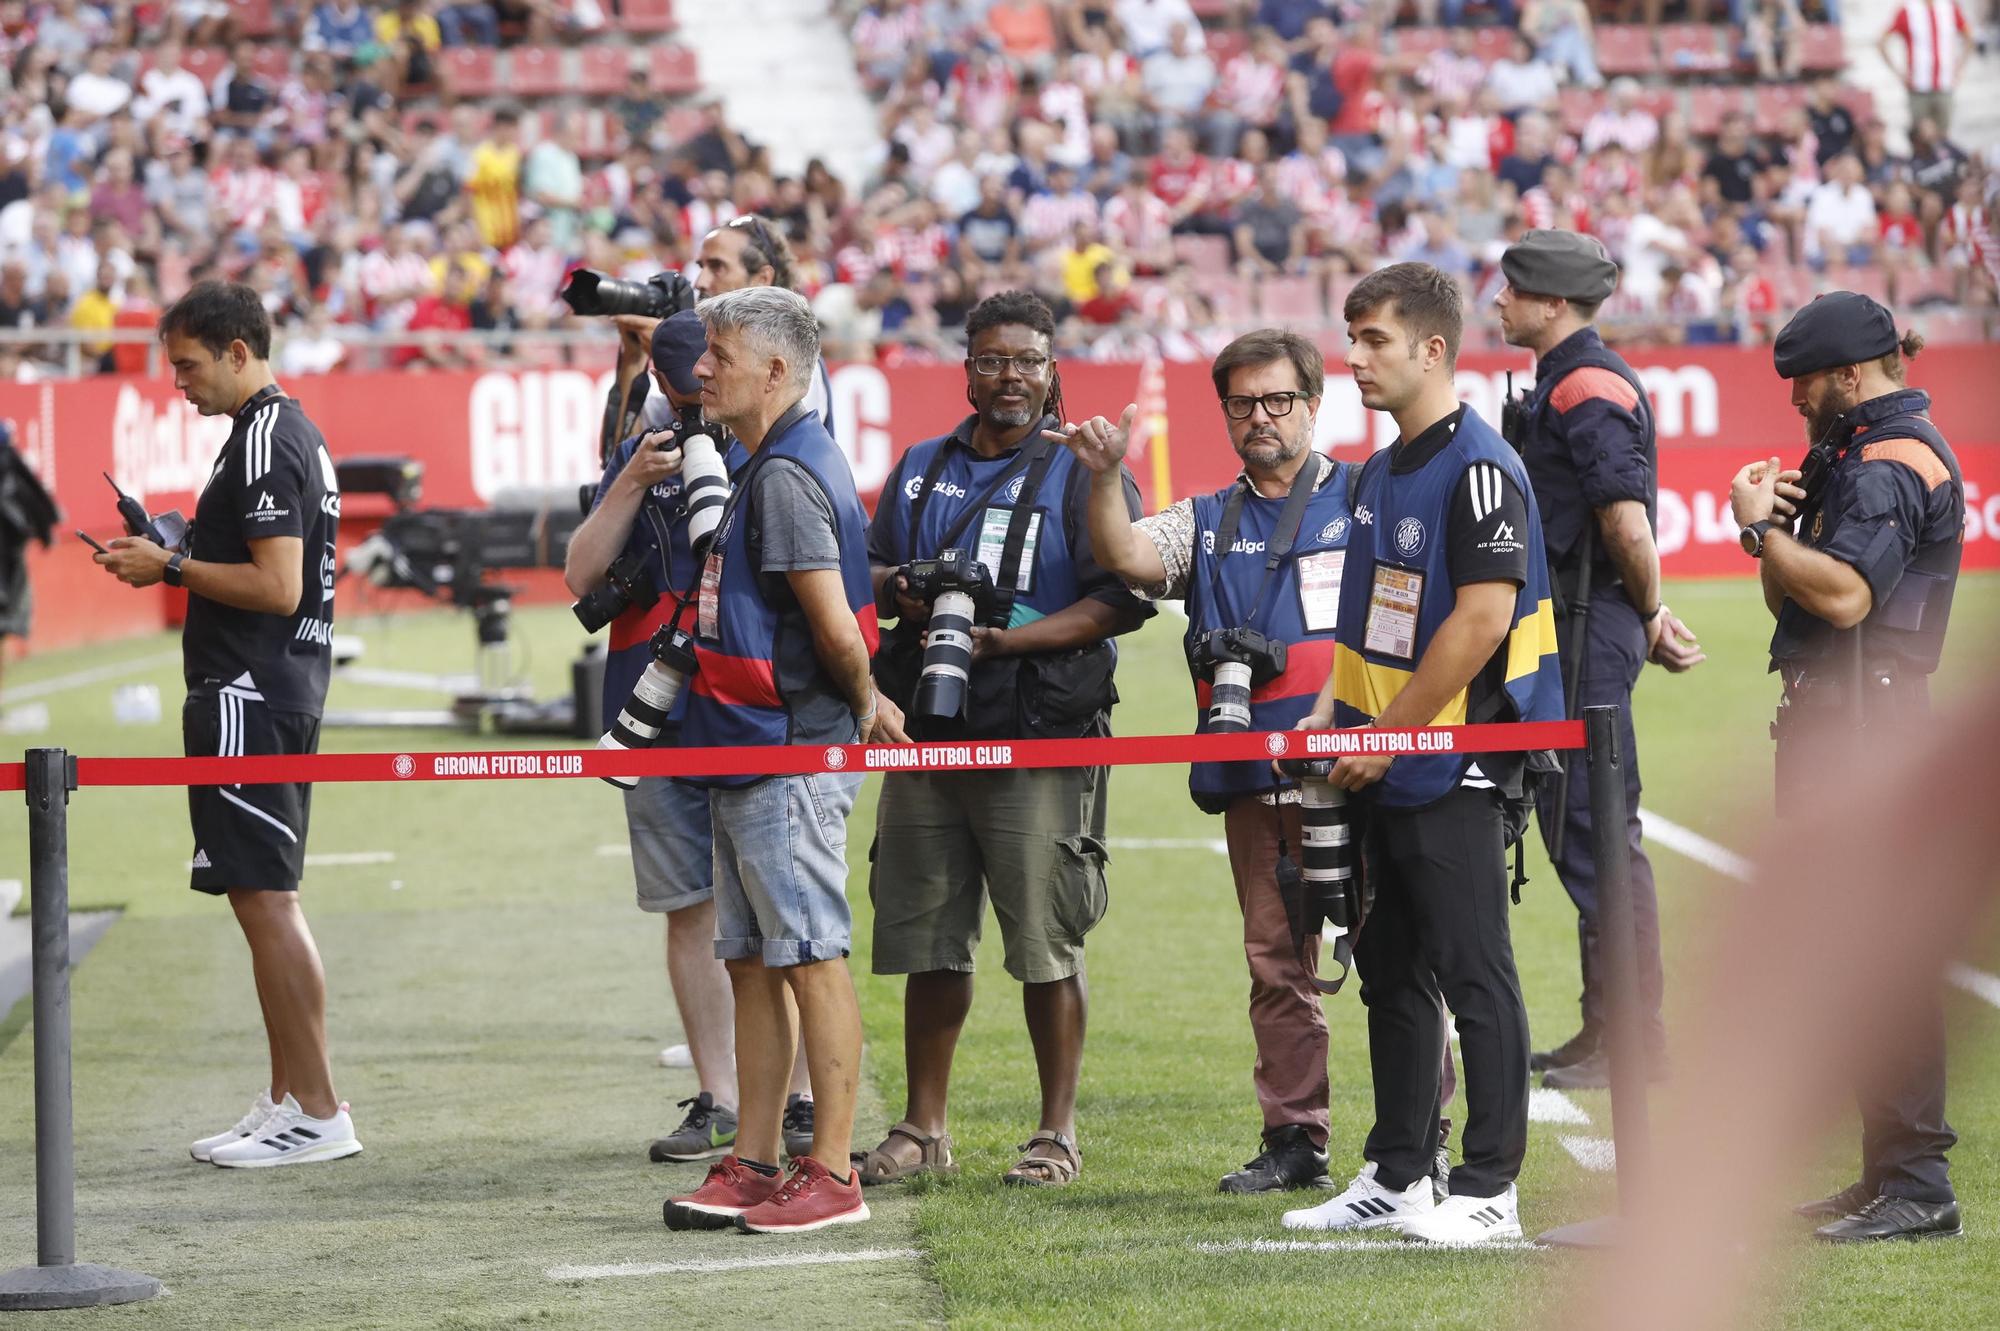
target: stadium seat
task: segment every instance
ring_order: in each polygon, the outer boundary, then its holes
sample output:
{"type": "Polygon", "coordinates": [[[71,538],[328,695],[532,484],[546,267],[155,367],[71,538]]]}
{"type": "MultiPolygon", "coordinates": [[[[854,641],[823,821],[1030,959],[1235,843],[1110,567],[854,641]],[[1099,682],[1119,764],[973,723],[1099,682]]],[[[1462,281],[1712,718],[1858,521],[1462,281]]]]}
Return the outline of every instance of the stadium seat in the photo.
{"type": "Polygon", "coordinates": [[[210,86],[229,64],[228,52],[222,48],[202,47],[190,47],[183,51],[181,63],[183,68],[194,75],[206,86],[210,86]]]}
{"type": "Polygon", "coordinates": [[[1717,133],[1725,115],[1745,109],[1743,93],[1739,88],[1710,85],[1693,88],[1689,98],[1689,129],[1697,137],[1708,137],[1717,133]]]}
{"type": "Polygon", "coordinates": [[[1912,321],[1928,342],[1939,345],[1983,343],[1988,340],[1987,315],[1981,311],[1961,309],[1941,308],[1921,311],[1914,314],[1912,321]]]}
{"type": "Polygon", "coordinates": [[[1206,48],[1211,60],[1219,72],[1233,58],[1248,49],[1249,43],[1248,35],[1240,30],[1219,29],[1206,32],[1206,48]]]}
{"type": "Polygon", "coordinates": [[[1510,26],[1489,26],[1476,29],[1474,52],[1478,58],[1489,66],[1509,55],[1516,29],[1510,26]]]}
{"type": "Polygon", "coordinates": [[[1820,24],[1807,27],[1801,42],[1801,66],[1803,71],[1809,73],[1837,72],[1845,68],[1847,62],[1843,35],[1838,25],[1820,24]]]}
{"type": "Polygon", "coordinates": [[[681,144],[699,133],[703,115],[699,108],[680,104],[669,109],[664,120],[664,128],[667,142],[681,144]]]}
{"type": "Polygon", "coordinates": [[[1190,8],[1197,18],[1205,21],[1226,19],[1235,7],[1233,0],[1191,0],[1190,8]]]}
{"type": "Polygon", "coordinates": [[[1771,280],[1780,310],[1790,311],[1809,302],[1818,292],[1818,276],[1809,267],[1773,262],[1762,270],[1771,280]]]}
{"type": "Polygon", "coordinates": [[[1265,321],[1285,326],[1316,326],[1326,319],[1321,282],[1317,277],[1308,275],[1264,277],[1259,283],[1257,290],[1259,314],[1265,321]]]}
{"type": "Polygon", "coordinates": [[[1250,285],[1246,280],[1232,276],[1215,276],[1204,281],[1201,286],[1202,293],[1208,298],[1217,321],[1225,325],[1246,323],[1253,318],[1253,303],[1250,285]]]}
{"type": "Polygon", "coordinates": [[[1720,28],[1707,24],[1670,24],[1661,26],[1658,36],[1661,66],[1669,75],[1680,76],[1720,72],[1730,67],[1733,59],[1719,39],[1720,28]]]}
{"type": "Polygon", "coordinates": [[[1571,135],[1581,135],[1592,116],[1605,104],[1606,96],[1601,90],[1575,87],[1564,88],[1559,94],[1558,114],[1562,130],[1571,135]]]}
{"type": "Polygon", "coordinates": [[[564,74],[564,53],[561,48],[522,46],[511,53],[507,87],[514,94],[525,97],[555,96],[567,91],[567,81],[564,74]]]}
{"type": "Polygon", "coordinates": [[[649,65],[652,92],[672,96],[688,95],[700,91],[701,83],[695,51],[685,47],[672,45],[663,45],[650,48],[649,65]]]}
{"type": "Polygon", "coordinates": [[[1678,109],[1680,95],[1671,87],[1646,87],[1641,89],[1636,99],[1638,109],[1657,120],[1678,109]]]}
{"type": "Polygon", "coordinates": [[[464,46],[444,48],[437,56],[437,66],[443,87],[456,97],[465,98],[490,96],[499,89],[496,51],[491,48],[464,46]]]}
{"type": "Polygon", "coordinates": [[[618,23],[625,32],[637,34],[662,34],[673,31],[677,27],[672,0],[620,0],[618,23]]]}
{"type": "Polygon", "coordinates": [[[606,111],[586,110],[580,114],[581,132],[578,150],[580,156],[590,159],[612,158],[622,153],[627,145],[627,138],[622,123],[616,115],[606,111]]]}
{"type": "Polygon", "coordinates": [[[1791,111],[1804,107],[1808,99],[1808,89],[1798,84],[1769,84],[1756,87],[1753,94],[1753,133],[1762,136],[1780,134],[1786,115],[1791,111]]]}
{"type": "Polygon", "coordinates": [[[1817,285],[1820,292],[1843,290],[1859,293],[1886,305],[1890,299],[1887,275],[1878,268],[1850,267],[1826,270],[1817,285]]]}
{"type": "Polygon", "coordinates": [[[1842,84],[1837,94],[1837,101],[1847,109],[1858,125],[1864,125],[1877,118],[1874,96],[1869,89],[1846,84],[1842,84]]]}
{"type": "Polygon", "coordinates": [[[1650,74],[1659,66],[1659,58],[1656,54],[1652,30],[1642,25],[1603,25],[1596,28],[1596,57],[1601,72],[1608,76],[1650,74]]]}
{"type": "Polygon", "coordinates": [[[1226,275],[1231,269],[1231,249],[1229,240],[1222,236],[1188,234],[1173,236],[1173,251],[1177,259],[1188,263],[1199,273],[1206,275],[1226,275]]]}
{"type": "Polygon", "coordinates": [[[252,65],[256,76],[274,88],[281,86],[290,78],[292,63],[292,53],[286,46],[269,44],[256,47],[252,65]]]}
{"type": "Polygon", "coordinates": [[[1894,283],[1895,305],[1899,308],[1908,308],[1923,304],[1952,304],[1958,299],[1959,272],[1951,268],[1924,267],[1907,269],[1897,272],[1894,283]]]}
{"type": "Polygon", "coordinates": [[[579,90],[586,96],[610,96],[619,94],[624,90],[632,65],[628,48],[618,43],[584,47],[579,51],[580,71],[579,90]]]}
{"type": "Polygon", "coordinates": [[[263,39],[278,35],[279,27],[272,0],[228,0],[237,36],[254,39],[263,39]]]}

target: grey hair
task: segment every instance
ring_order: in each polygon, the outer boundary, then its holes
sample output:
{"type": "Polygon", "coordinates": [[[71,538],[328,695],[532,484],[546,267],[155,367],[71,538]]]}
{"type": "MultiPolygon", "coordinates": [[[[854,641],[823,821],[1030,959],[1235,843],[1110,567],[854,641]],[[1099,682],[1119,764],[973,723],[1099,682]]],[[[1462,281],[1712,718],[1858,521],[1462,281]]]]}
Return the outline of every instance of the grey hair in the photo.
{"type": "Polygon", "coordinates": [[[808,391],[820,353],[818,322],[804,296],[777,286],[743,287],[702,300],[695,308],[708,334],[740,333],[759,354],[784,359],[790,371],[790,387],[808,391]]]}

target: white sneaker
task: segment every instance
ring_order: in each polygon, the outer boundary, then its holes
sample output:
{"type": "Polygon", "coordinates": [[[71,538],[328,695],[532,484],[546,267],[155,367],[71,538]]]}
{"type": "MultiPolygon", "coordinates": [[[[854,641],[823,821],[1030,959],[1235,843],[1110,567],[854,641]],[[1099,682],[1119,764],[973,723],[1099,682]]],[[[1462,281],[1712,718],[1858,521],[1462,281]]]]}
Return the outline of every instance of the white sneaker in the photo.
{"type": "Polygon", "coordinates": [[[213,1151],[217,1148],[237,1141],[252,1134],[276,1109],[267,1088],[260,1091],[250,1110],[230,1129],[196,1141],[190,1145],[190,1153],[193,1159],[200,1162],[210,1162],[213,1151]]]}
{"type": "Polygon", "coordinates": [[[1405,1238],[1441,1245],[1471,1246],[1504,1240],[1517,1240],[1522,1237],[1516,1188],[1512,1184],[1500,1194],[1487,1198],[1453,1195],[1436,1205],[1429,1215],[1411,1220],[1402,1228],[1405,1238]]]}
{"type": "Polygon", "coordinates": [[[344,1104],[331,1119],[319,1119],[306,1114],[290,1094],[248,1137],[215,1148],[210,1157],[212,1164],[233,1168],[257,1168],[340,1159],[361,1152],[362,1146],[355,1135],[351,1118],[344,1104]]]}
{"type": "Polygon", "coordinates": [[[1429,1176],[1419,1179],[1398,1193],[1375,1182],[1377,1163],[1368,1162],[1343,1193],[1317,1206],[1285,1212],[1281,1222],[1286,1229],[1326,1231],[1354,1231],[1397,1227],[1431,1212],[1434,1205],[1429,1176]]]}
{"type": "Polygon", "coordinates": [[[657,1065],[663,1068],[691,1069],[694,1065],[689,1046],[685,1044],[681,1044],[663,1048],[657,1056],[657,1065]]]}

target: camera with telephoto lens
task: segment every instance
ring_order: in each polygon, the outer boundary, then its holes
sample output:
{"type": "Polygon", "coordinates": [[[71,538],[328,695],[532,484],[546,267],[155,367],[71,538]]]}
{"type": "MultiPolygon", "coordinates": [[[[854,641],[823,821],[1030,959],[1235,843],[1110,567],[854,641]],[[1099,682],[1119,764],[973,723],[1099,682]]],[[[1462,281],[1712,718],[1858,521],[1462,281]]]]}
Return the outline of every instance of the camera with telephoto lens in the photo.
{"type": "MultiPolygon", "coordinates": [[[[692,434],[681,440],[683,493],[690,544],[696,560],[704,559],[714,539],[730,489],[729,475],[720,449],[712,436],[706,432],[692,434]]],[[[694,423],[701,424],[697,415],[694,423]]]]}
{"type": "Polygon", "coordinates": [[[634,551],[621,557],[606,570],[606,583],[573,603],[572,610],[587,633],[597,633],[631,607],[649,611],[658,601],[660,593],[654,584],[647,566],[647,555],[634,551]]]}
{"type": "Polygon", "coordinates": [[[640,282],[616,278],[594,270],[579,268],[569,274],[558,295],[574,314],[587,317],[632,314],[661,319],[694,308],[697,293],[680,272],[662,271],[640,282]]]}
{"type": "Polygon", "coordinates": [[[1205,632],[1195,639],[1189,649],[1190,664],[1197,674],[1208,676],[1212,688],[1208,724],[1210,731],[1230,733],[1247,731],[1250,727],[1250,691],[1285,673],[1287,661],[1287,644],[1246,628],[1229,628],[1205,632]]]}
{"type": "Polygon", "coordinates": [[[929,720],[948,720],[962,716],[969,684],[973,626],[992,613],[995,590],[988,570],[963,548],[943,551],[934,558],[910,562],[901,571],[910,597],[928,603],[931,610],[915,700],[917,715],[929,720]]]}
{"type": "Polygon", "coordinates": [[[1332,759],[1278,760],[1277,770],[1301,782],[1301,876],[1320,913],[1338,937],[1347,935],[1358,925],[1360,904],[1355,875],[1355,846],[1347,792],[1327,782],[1335,763],[1332,759]]]}
{"type": "MultiPolygon", "coordinates": [[[[693,637],[673,623],[658,630],[650,642],[652,657],[610,729],[600,738],[597,748],[626,751],[649,748],[657,743],[681,690],[697,668],[693,637]]],[[[634,789],[640,778],[633,776],[607,776],[601,779],[622,789],[634,789]]]]}

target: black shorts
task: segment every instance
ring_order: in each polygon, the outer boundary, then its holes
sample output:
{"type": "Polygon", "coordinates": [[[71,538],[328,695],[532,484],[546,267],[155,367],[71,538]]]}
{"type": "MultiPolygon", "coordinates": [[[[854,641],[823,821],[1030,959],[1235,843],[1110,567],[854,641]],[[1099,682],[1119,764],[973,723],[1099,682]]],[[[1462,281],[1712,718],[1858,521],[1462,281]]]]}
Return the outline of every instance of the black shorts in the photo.
{"type": "MultiPolygon", "coordinates": [[[[232,889],[296,891],[302,876],[311,796],[308,782],[230,786],[195,786],[188,789],[189,813],[195,840],[190,887],[218,896],[232,889]]],[[[320,721],[310,714],[270,710],[256,691],[241,685],[189,693],[183,708],[184,753],[189,756],[305,755],[317,752],[320,721]]]]}

